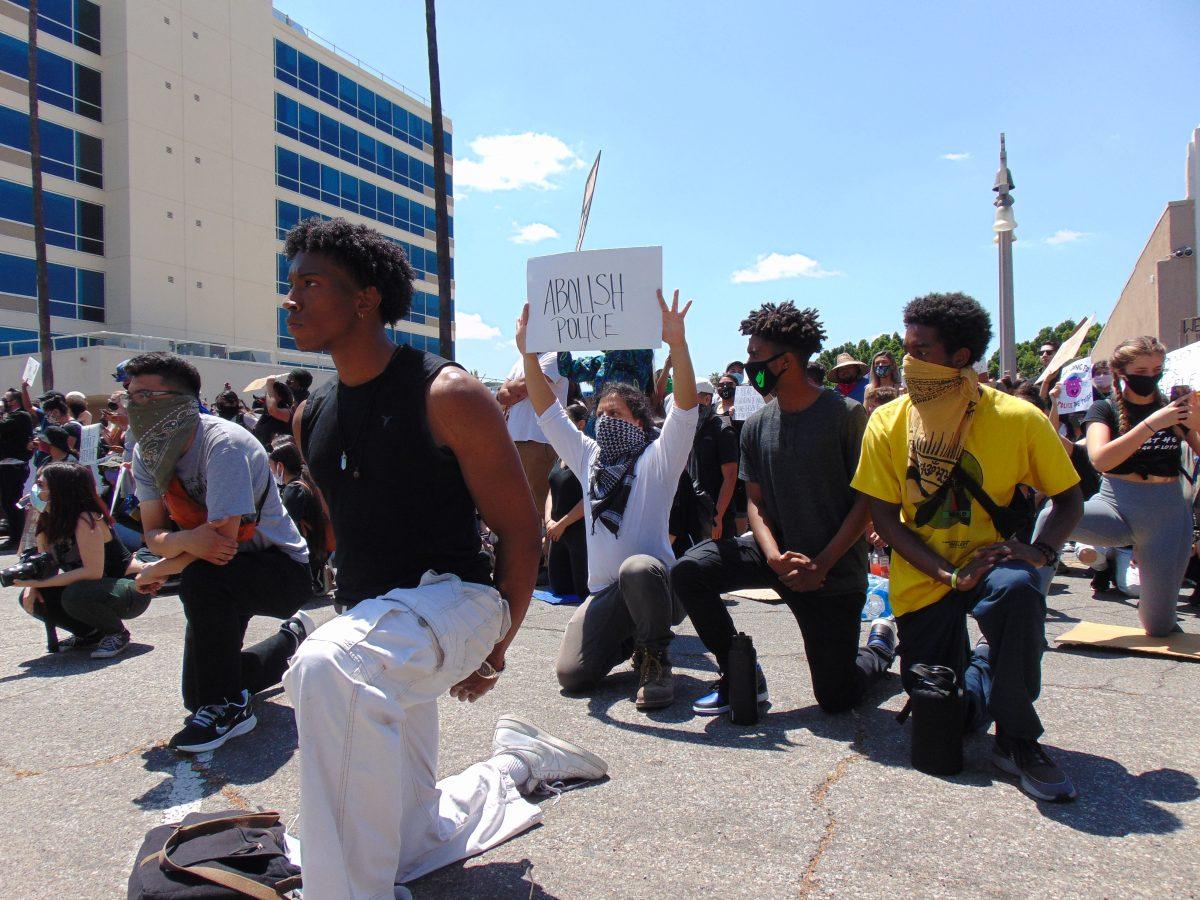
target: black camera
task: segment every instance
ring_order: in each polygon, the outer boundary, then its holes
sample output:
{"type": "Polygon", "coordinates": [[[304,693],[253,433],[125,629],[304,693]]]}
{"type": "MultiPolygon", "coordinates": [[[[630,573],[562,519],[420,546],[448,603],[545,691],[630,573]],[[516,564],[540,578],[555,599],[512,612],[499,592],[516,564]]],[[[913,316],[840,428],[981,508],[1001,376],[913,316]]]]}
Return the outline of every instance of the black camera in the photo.
{"type": "Polygon", "coordinates": [[[20,562],[0,570],[0,586],[11,587],[15,581],[35,581],[50,577],[57,569],[57,562],[51,554],[28,551],[22,557],[20,562]]]}

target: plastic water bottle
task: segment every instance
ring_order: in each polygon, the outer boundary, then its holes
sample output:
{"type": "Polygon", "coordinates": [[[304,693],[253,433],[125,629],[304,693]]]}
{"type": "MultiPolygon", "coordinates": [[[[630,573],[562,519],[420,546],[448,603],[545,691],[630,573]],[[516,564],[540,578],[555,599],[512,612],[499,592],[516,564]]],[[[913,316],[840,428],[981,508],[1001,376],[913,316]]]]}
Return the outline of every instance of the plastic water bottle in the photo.
{"type": "Polygon", "coordinates": [[[873,575],[868,575],[868,587],[865,604],[861,616],[862,621],[870,621],[885,616],[890,616],[892,612],[889,596],[889,583],[888,579],[873,575]]]}

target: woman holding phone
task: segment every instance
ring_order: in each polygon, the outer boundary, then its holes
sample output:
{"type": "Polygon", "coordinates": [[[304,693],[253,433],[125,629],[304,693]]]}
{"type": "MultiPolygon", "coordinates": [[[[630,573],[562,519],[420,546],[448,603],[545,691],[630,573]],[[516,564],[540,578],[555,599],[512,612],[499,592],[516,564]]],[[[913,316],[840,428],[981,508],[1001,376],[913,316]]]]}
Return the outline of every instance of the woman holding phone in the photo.
{"type": "Polygon", "coordinates": [[[1166,349],[1155,337],[1145,336],[1125,341],[1116,348],[1109,363],[1116,382],[1112,396],[1093,403],[1084,420],[1087,450],[1092,464],[1103,476],[1099,492],[1085,503],[1083,516],[1070,539],[1104,547],[1131,547],[1141,566],[1141,594],[1137,612],[1142,626],[1149,636],[1163,636],[1177,628],[1175,611],[1192,547],[1192,507],[1180,481],[1183,443],[1200,453],[1199,417],[1191,389],[1169,401],[1159,389],[1166,349]]]}

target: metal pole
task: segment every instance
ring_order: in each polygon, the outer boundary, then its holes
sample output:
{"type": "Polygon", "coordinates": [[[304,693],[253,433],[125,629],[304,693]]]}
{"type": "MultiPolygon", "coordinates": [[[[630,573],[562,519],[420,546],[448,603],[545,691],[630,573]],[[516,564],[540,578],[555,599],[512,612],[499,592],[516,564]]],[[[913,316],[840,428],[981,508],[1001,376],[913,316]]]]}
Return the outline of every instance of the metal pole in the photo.
{"type": "Polygon", "coordinates": [[[436,30],[435,0],[426,0],[427,40],[431,106],[432,116],[437,263],[439,286],[439,355],[452,361],[455,357],[452,328],[453,317],[451,283],[450,248],[448,229],[448,204],[446,194],[446,175],[439,63],[436,30]]]}
{"type": "Polygon", "coordinates": [[[41,358],[42,390],[48,391],[54,388],[54,378],[49,300],[48,274],[40,149],[39,112],[37,88],[37,44],[38,0],[30,0],[28,7],[29,134],[32,180],[32,211],[33,215],[39,345],[41,358]]]}
{"type": "Polygon", "coordinates": [[[998,194],[993,204],[997,209],[995,225],[999,257],[999,307],[1000,377],[1009,372],[1018,375],[1015,345],[1012,248],[1016,224],[1011,208],[1014,202],[1011,193],[1015,186],[1007,162],[1005,135],[1000,133],[1000,165],[992,190],[998,194]]]}

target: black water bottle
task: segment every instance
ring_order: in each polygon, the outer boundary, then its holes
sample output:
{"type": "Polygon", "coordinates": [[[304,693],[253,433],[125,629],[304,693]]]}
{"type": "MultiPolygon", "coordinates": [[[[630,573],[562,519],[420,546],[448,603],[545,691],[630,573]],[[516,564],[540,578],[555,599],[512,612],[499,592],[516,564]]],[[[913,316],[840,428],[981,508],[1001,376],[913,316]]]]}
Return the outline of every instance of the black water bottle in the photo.
{"type": "Polygon", "coordinates": [[[963,731],[965,708],[962,690],[954,671],[944,666],[918,664],[911,667],[915,681],[910,696],[912,731],[911,762],[915,769],[933,775],[955,775],[963,770],[963,731]]]}
{"type": "Polygon", "coordinates": [[[729,718],[731,723],[739,725],[753,725],[758,723],[759,715],[756,653],[750,636],[739,632],[732,640],[727,659],[725,675],[730,705],[729,718]]]}

